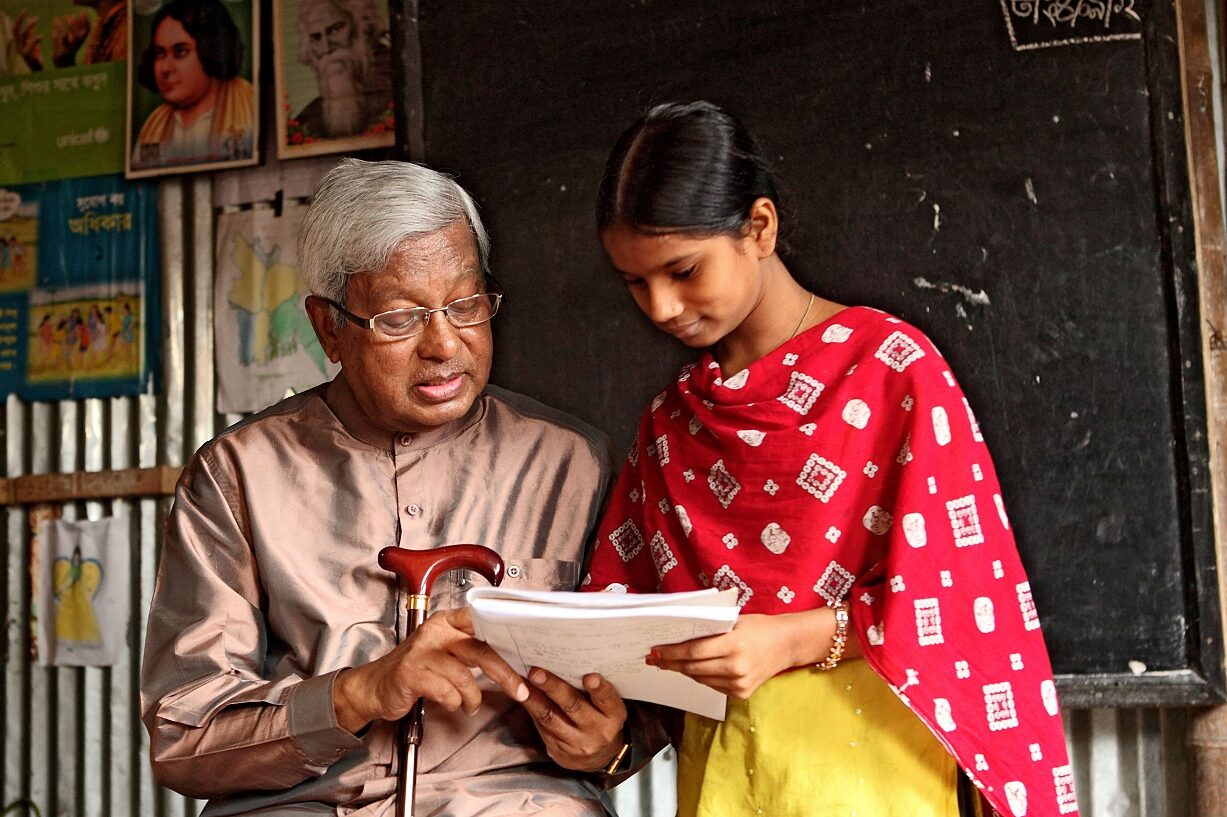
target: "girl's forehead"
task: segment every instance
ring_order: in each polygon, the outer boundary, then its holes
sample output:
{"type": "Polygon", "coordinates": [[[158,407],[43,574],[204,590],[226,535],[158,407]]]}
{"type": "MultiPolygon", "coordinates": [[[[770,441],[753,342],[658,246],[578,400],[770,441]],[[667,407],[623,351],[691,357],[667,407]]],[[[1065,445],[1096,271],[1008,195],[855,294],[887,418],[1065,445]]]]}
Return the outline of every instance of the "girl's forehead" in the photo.
{"type": "Polygon", "coordinates": [[[643,233],[621,227],[607,229],[601,236],[603,244],[614,265],[622,271],[641,272],[670,268],[687,263],[704,254],[719,251],[732,246],[732,241],[727,235],[699,236],[686,233],[643,233]]]}

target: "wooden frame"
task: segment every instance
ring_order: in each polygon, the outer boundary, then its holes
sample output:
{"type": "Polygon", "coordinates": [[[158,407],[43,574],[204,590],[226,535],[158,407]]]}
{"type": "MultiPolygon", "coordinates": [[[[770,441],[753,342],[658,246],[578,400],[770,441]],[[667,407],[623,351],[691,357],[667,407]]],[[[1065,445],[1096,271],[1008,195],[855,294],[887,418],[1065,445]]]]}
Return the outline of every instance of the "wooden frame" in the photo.
{"type": "MultiPolygon", "coordinates": [[[[233,23],[238,23],[242,50],[238,75],[231,79],[210,79],[215,95],[213,105],[200,115],[210,114],[208,129],[196,134],[185,127],[174,101],[167,99],[159,81],[157,94],[140,83],[144,53],[153,49],[151,20],[170,3],[164,1],[149,9],[149,14],[137,14],[137,5],[146,10],[146,5],[129,3],[129,46],[125,154],[125,173],[128,179],[247,166],[259,163],[260,123],[259,59],[260,19],[258,0],[186,0],[199,9],[208,8],[203,19],[212,21],[220,11],[233,23]],[[242,18],[235,22],[233,12],[240,9],[242,18]]],[[[176,95],[192,93],[182,89],[193,80],[181,72],[194,70],[206,74],[199,58],[199,44],[188,34],[192,49],[197,49],[194,67],[168,55],[165,64],[175,77],[166,81],[166,89],[176,95]]],[[[223,64],[233,57],[224,57],[235,38],[221,35],[207,47],[211,56],[203,61],[210,64],[223,64]]],[[[152,63],[150,69],[155,81],[160,72],[152,63]]]]}
{"type": "Polygon", "coordinates": [[[286,159],[387,147],[394,144],[395,124],[393,110],[392,55],[388,0],[273,0],[273,28],[278,159],[286,159]],[[350,49],[344,43],[363,42],[366,66],[360,92],[340,96],[353,104],[354,126],[329,122],[317,69],[308,64],[314,60],[325,60],[350,49]],[[335,129],[342,129],[341,135],[330,135],[335,129]]]}
{"type": "MultiPolygon", "coordinates": [[[[1227,329],[1227,252],[1225,242],[1214,117],[1215,97],[1206,7],[1200,0],[1176,0],[1176,10],[1183,96],[1184,125],[1193,221],[1193,235],[1200,314],[1200,337],[1206,396],[1206,423],[1213,538],[1217,545],[1217,586],[1220,609],[1227,603],[1227,587],[1222,578],[1227,567],[1227,459],[1227,412],[1222,401],[1227,397],[1227,345],[1223,334],[1227,329]]],[[[1219,54],[1227,41],[1219,37],[1219,54]]],[[[1219,95],[1216,102],[1221,106],[1227,99],[1219,95]]]]}
{"type": "Polygon", "coordinates": [[[173,496],[182,468],[170,466],[151,467],[90,472],[48,473],[0,479],[0,505],[32,505],[57,502],[110,499],[126,497],[173,496]]]}

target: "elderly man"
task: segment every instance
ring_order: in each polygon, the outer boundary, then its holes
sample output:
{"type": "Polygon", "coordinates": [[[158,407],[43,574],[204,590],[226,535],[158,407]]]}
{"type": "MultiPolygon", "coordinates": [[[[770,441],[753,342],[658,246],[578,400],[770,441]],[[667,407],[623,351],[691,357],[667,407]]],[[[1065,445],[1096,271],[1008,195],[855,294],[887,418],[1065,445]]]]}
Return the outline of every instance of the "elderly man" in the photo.
{"type": "Polygon", "coordinates": [[[472,200],[452,179],[408,163],[346,160],[324,177],[302,226],[298,256],[312,294],[306,305],[325,352],[343,367],[335,380],[265,410],[204,445],[184,471],[172,509],[150,617],[142,677],[142,705],[156,779],[186,795],[211,798],[203,814],[388,815],[394,799],[394,725],[420,695],[427,699],[426,736],[419,753],[418,815],[606,815],[604,789],[622,770],[619,754],[640,765],[661,739],[649,716],[631,717],[617,694],[595,674],[581,691],[539,671],[522,680],[491,649],[474,639],[462,597],[470,576],[446,573],[435,586],[434,614],[404,642],[404,596],[393,577],[376,566],[376,553],[387,544],[419,549],[460,542],[481,542],[501,551],[509,586],[574,590],[609,475],[607,446],[591,429],[538,403],[487,385],[492,349],[489,323],[501,301],[486,271],[488,241],[472,200]]]}
{"type": "Polygon", "coordinates": [[[298,14],[299,60],[316,73],[319,96],[306,105],[295,118],[305,135],[332,138],[359,134],[381,122],[391,110],[392,97],[390,37],[386,24],[380,19],[372,0],[301,0],[298,14]]]}

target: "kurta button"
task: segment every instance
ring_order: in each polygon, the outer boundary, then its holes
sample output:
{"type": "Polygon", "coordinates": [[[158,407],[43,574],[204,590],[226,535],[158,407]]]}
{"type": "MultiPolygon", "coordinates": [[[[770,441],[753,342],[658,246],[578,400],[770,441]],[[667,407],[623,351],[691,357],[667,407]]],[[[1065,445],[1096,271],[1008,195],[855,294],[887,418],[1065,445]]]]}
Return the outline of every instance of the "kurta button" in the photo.
{"type": "Polygon", "coordinates": [[[397,441],[399,445],[403,446],[407,446],[411,444],[413,440],[413,436],[409,434],[403,434],[398,437],[397,441]]]}
{"type": "Polygon", "coordinates": [[[506,574],[510,579],[516,579],[520,577],[521,573],[521,569],[519,565],[512,564],[507,567],[506,574]]]}
{"type": "Polygon", "coordinates": [[[411,516],[417,516],[421,512],[421,508],[416,504],[408,504],[405,509],[406,513],[411,516]]]}

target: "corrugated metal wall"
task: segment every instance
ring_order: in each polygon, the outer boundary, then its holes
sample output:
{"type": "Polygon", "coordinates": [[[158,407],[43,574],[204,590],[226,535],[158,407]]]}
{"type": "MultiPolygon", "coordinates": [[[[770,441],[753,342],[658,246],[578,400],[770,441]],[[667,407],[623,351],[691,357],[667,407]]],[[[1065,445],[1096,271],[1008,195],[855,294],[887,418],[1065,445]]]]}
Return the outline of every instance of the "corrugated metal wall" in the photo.
{"type": "MultiPolygon", "coordinates": [[[[44,668],[31,661],[31,533],[28,508],[8,508],[4,539],[5,664],[3,678],[3,785],[0,806],[19,804],[13,813],[51,815],[195,815],[201,805],[155,786],[147,764],[147,738],[140,723],[137,696],[140,653],[167,500],[145,499],[70,503],[61,510],[65,520],[114,516],[130,519],[132,589],[127,644],[114,668],[44,668]]],[[[155,396],[26,404],[10,396],[4,406],[5,476],[177,464],[218,429],[212,406],[213,376],[210,317],[212,215],[210,178],[202,176],[163,183],[160,216],[163,239],[164,357],[162,386],[155,396]]]]}
{"type": "MultiPolygon", "coordinates": [[[[30,662],[31,538],[27,508],[8,508],[4,536],[4,605],[7,612],[3,682],[2,811],[12,803],[16,814],[65,815],[187,815],[197,813],[201,804],[155,786],[147,765],[147,738],[138,718],[137,691],[139,660],[167,499],[76,503],[62,508],[65,519],[81,519],[115,515],[131,520],[131,616],[127,646],[116,668],[44,668],[30,662]]],[[[210,177],[201,176],[163,181],[160,192],[164,298],[163,379],[158,394],[136,398],[29,404],[10,397],[4,406],[5,476],[50,472],[182,464],[192,451],[235,418],[215,414],[212,315],[213,214],[210,177]]],[[[1184,744],[1186,713],[1178,710],[1094,710],[1067,713],[1067,727],[1084,815],[1091,817],[1184,817],[1188,814],[1187,767],[1184,744]]],[[[666,817],[673,813],[672,768],[670,756],[614,793],[623,817],[666,817]]]]}

